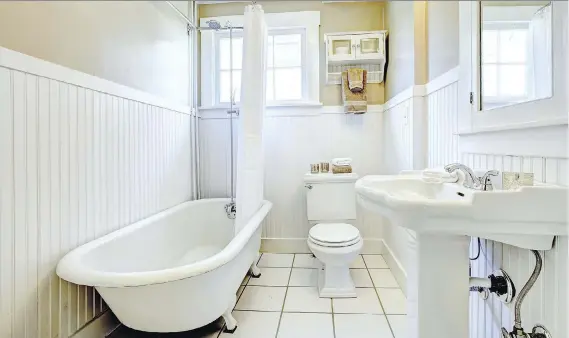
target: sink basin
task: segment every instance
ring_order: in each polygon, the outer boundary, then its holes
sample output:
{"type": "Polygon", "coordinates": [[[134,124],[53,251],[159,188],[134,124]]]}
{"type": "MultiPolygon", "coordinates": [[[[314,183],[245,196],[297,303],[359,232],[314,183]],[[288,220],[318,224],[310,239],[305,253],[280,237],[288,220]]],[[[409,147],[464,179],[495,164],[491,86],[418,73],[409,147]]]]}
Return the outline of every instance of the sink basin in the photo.
{"type": "Polygon", "coordinates": [[[477,191],[456,183],[429,183],[422,180],[421,175],[407,174],[387,176],[367,176],[358,180],[355,187],[358,203],[365,208],[379,213],[388,218],[394,225],[407,228],[416,232],[416,237],[406,245],[407,263],[405,267],[407,291],[407,318],[408,338],[446,338],[469,337],[469,252],[470,236],[485,238],[528,249],[547,250],[552,248],[554,235],[567,235],[567,188],[544,185],[524,187],[511,191],[477,191]]]}
{"type": "Polygon", "coordinates": [[[553,238],[557,235],[567,235],[567,188],[548,185],[538,185],[530,187],[524,187],[511,191],[496,190],[492,191],[481,191],[469,189],[455,183],[429,183],[424,181],[418,175],[365,176],[356,182],[356,191],[359,203],[365,207],[378,212],[391,220],[395,224],[419,232],[425,232],[464,235],[489,239],[528,249],[541,250],[548,250],[552,248],[553,238]]]}

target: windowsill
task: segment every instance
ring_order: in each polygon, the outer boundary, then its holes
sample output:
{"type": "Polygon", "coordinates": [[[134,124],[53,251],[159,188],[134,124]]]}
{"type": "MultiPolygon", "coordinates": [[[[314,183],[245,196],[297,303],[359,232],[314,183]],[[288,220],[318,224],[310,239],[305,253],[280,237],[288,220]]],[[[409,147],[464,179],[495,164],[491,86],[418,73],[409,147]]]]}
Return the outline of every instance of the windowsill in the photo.
{"type": "MultiPolygon", "coordinates": [[[[271,102],[266,105],[267,108],[286,108],[295,107],[304,108],[308,107],[319,108],[323,106],[322,102],[314,101],[285,101],[281,102],[271,102]]],[[[199,110],[211,110],[230,109],[229,104],[218,104],[220,105],[202,106],[198,107],[199,110]]],[[[234,106],[235,109],[241,109],[240,103],[234,106]]]]}

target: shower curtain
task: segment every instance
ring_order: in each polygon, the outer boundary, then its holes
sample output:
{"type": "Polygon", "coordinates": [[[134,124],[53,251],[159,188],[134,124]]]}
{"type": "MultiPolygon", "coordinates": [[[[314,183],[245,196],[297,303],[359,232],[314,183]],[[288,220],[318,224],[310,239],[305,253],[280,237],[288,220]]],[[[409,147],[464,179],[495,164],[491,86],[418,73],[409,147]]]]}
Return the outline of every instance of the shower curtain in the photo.
{"type": "Polygon", "coordinates": [[[245,9],[244,17],[241,98],[241,106],[237,129],[237,180],[235,234],[239,233],[256,211],[260,208],[263,198],[264,163],[263,158],[263,120],[266,103],[266,65],[267,31],[263,8],[259,5],[248,5],[245,9]]]}

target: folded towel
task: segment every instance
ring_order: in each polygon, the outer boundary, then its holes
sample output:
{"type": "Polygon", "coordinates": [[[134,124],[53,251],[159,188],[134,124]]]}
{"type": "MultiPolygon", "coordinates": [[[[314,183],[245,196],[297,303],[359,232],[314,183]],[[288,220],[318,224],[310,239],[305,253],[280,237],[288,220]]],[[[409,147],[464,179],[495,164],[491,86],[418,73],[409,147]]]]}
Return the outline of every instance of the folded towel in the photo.
{"type": "Polygon", "coordinates": [[[347,70],[347,72],[348,86],[351,92],[360,92],[364,90],[364,74],[365,70],[364,69],[356,68],[351,68],[347,70]]]}
{"type": "Polygon", "coordinates": [[[358,114],[367,112],[367,102],[366,85],[367,73],[364,69],[363,76],[364,89],[359,92],[352,92],[349,87],[348,82],[348,71],[342,71],[342,96],[344,107],[344,111],[347,113],[354,113],[358,114]]]}
{"type": "Polygon", "coordinates": [[[339,166],[350,166],[352,162],[352,159],[350,158],[335,158],[331,160],[332,165],[339,166]]]}
{"type": "Polygon", "coordinates": [[[457,171],[450,173],[446,172],[443,168],[436,168],[434,169],[425,169],[422,173],[422,180],[429,183],[454,183],[458,182],[459,178],[457,171]]]}

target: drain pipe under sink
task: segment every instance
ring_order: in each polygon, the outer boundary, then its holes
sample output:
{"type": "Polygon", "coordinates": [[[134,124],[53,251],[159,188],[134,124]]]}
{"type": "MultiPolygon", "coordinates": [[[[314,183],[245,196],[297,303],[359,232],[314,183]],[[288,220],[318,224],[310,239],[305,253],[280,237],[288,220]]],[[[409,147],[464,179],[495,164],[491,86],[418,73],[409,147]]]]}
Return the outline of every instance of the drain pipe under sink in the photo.
{"type": "Polygon", "coordinates": [[[475,291],[480,293],[483,299],[487,299],[490,293],[495,293],[499,300],[506,304],[510,303],[517,293],[513,282],[506,272],[501,269],[496,271],[487,278],[470,277],[469,283],[470,291],[475,291]]]}

